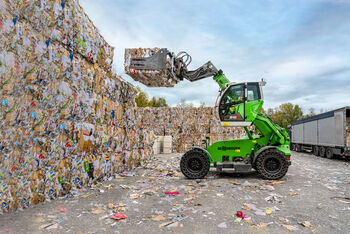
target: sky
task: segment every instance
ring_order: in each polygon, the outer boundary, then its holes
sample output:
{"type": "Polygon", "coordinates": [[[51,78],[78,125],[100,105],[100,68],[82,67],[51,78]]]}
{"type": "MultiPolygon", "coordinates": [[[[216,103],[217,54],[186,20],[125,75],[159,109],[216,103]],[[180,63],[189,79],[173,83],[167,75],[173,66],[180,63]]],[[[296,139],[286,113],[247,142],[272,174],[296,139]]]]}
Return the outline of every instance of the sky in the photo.
{"type": "Polygon", "coordinates": [[[232,82],[259,81],[263,78],[268,84],[263,88],[265,104],[264,109],[273,108],[287,102],[300,105],[307,114],[312,107],[318,112],[350,105],[350,0],[269,0],[265,1],[221,0],[214,1],[204,0],[179,1],[169,0],[80,0],[81,5],[109,44],[115,48],[114,65],[118,74],[131,83],[138,86],[150,96],[165,97],[169,106],[174,106],[184,100],[197,106],[201,103],[213,107],[220,87],[210,78],[195,82],[183,81],[172,88],[149,88],[131,79],[124,71],[124,48],[154,47],[165,48],[176,53],[182,51],[188,52],[193,60],[189,69],[195,69],[210,60],[218,69],[222,69],[227,78],[232,82]]]}

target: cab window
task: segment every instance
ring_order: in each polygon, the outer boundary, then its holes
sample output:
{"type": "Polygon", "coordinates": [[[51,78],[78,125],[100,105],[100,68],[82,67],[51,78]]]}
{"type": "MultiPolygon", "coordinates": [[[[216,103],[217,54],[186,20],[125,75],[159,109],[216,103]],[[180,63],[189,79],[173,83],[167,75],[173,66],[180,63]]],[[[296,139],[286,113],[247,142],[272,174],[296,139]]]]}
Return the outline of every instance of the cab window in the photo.
{"type": "Polygon", "coordinates": [[[252,101],[261,99],[259,85],[258,83],[251,83],[249,84],[248,82],[247,91],[247,101],[252,101]]]}
{"type": "Polygon", "coordinates": [[[221,104],[228,104],[234,102],[242,101],[244,98],[244,85],[237,85],[235,86],[231,86],[228,91],[227,91],[222,99],[221,104]]]}

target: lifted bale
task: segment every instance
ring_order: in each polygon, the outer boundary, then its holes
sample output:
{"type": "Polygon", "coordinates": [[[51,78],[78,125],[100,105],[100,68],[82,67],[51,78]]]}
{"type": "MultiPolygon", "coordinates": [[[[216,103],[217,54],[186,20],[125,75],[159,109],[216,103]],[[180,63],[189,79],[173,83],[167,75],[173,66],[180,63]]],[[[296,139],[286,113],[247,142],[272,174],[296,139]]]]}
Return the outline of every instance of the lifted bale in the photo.
{"type": "MultiPolygon", "coordinates": [[[[140,59],[144,58],[148,58],[157,53],[161,49],[157,48],[131,48],[125,49],[124,64],[125,72],[135,80],[149,87],[173,87],[178,82],[171,75],[169,71],[166,68],[154,70],[150,69],[134,69],[130,68],[130,64],[132,60],[137,58],[140,59]]],[[[164,66],[169,60],[164,62],[164,66]]],[[[168,60],[165,57],[164,60],[168,60]]]]}

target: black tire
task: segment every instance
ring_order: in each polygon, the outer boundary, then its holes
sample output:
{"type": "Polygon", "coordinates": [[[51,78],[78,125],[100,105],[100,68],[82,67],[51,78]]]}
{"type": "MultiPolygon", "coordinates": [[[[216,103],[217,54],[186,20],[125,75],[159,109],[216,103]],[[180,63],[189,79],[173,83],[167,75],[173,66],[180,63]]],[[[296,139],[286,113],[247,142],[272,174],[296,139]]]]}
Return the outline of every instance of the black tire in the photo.
{"type": "Polygon", "coordinates": [[[303,151],[301,150],[302,146],[298,144],[296,146],[296,150],[294,151],[299,152],[303,151]]]}
{"type": "Polygon", "coordinates": [[[326,151],[326,156],[328,159],[332,159],[334,156],[334,154],[332,148],[327,148],[326,151]]]}
{"type": "Polygon", "coordinates": [[[295,144],[295,149],[293,149],[297,152],[299,152],[299,145],[297,144],[295,144]]]}
{"type": "Polygon", "coordinates": [[[313,153],[315,156],[319,156],[320,155],[320,151],[318,146],[314,146],[313,149],[313,153]]]}
{"type": "Polygon", "coordinates": [[[296,151],[296,145],[294,144],[292,144],[291,149],[292,151],[296,151]]]}
{"type": "Polygon", "coordinates": [[[326,157],[326,151],[325,147],[319,147],[319,150],[320,154],[319,152],[320,157],[326,157]]]}
{"type": "Polygon", "coordinates": [[[205,177],[209,171],[210,167],[210,161],[208,156],[202,151],[198,149],[192,149],[184,154],[181,159],[180,162],[180,167],[181,171],[184,175],[186,177],[190,179],[199,179],[205,177]]]}
{"type": "Polygon", "coordinates": [[[275,180],[280,179],[285,176],[288,170],[288,163],[285,156],[279,151],[278,151],[274,149],[270,149],[262,152],[258,157],[256,161],[256,169],[258,173],[262,178],[270,180],[275,180]]]}

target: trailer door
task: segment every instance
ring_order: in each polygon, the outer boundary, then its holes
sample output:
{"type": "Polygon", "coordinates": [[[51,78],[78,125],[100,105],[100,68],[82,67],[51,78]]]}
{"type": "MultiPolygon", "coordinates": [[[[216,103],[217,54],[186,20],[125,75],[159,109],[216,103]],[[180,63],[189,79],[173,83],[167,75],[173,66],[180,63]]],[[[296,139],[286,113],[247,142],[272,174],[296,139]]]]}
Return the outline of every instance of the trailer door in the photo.
{"type": "Polygon", "coordinates": [[[345,126],[345,120],[346,122],[345,116],[344,118],[345,113],[344,109],[340,110],[339,110],[334,113],[335,119],[335,145],[344,146],[345,146],[346,142],[345,126]]]}

